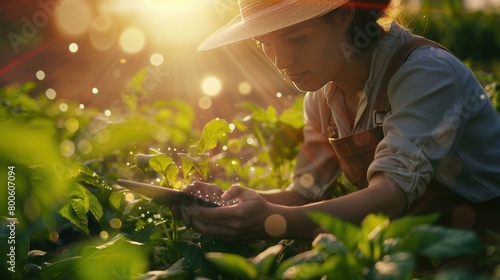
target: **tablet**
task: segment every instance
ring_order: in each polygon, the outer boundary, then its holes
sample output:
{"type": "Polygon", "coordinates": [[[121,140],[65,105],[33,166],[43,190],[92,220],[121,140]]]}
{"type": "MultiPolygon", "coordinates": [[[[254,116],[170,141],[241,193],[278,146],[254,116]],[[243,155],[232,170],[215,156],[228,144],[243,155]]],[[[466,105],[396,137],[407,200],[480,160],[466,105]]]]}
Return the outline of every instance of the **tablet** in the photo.
{"type": "Polygon", "coordinates": [[[207,201],[199,197],[186,193],[172,189],[134,181],[119,179],[117,182],[117,184],[128,189],[133,192],[143,195],[152,199],[156,201],[169,205],[174,205],[181,204],[190,205],[194,204],[199,206],[208,207],[218,207],[219,205],[215,203],[207,201]]]}

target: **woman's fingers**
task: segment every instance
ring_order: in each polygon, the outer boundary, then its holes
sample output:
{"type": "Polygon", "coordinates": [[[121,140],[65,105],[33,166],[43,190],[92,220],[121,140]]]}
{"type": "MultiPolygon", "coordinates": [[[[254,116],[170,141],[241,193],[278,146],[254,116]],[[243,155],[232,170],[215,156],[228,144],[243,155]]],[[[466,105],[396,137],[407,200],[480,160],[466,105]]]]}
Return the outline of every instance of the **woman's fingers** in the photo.
{"type": "Polygon", "coordinates": [[[258,199],[261,196],[254,190],[250,189],[237,185],[233,185],[230,189],[223,194],[222,194],[221,198],[226,201],[239,199],[237,200],[241,201],[245,201],[258,199]]]}

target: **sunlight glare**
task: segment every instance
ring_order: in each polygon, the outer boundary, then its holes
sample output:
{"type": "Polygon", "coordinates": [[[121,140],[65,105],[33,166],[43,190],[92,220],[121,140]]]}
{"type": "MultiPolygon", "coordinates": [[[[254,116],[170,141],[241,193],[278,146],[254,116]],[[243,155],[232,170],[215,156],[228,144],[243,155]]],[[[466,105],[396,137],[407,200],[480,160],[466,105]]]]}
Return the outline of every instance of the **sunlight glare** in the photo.
{"type": "Polygon", "coordinates": [[[124,0],[111,0],[100,5],[100,12],[105,13],[116,14],[130,17],[130,14],[134,16],[133,20],[137,27],[144,31],[146,37],[150,40],[165,45],[192,43],[198,43],[206,37],[211,24],[218,27],[221,23],[216,20],[225,21],[225,17],[237,13],[236,4],[214,3],[224,1],[202,0],[136,0],[132,1],[124,0]],[[206,12],[213,9],[213,13],[206,12]],[[218,13],[217,14],[214,19],[214,13],[218,13]]]}
{"type": "Polygon", "coordinates": [[[144,35],[142,31],[136,28],[128,28],[121,33],[119,41],[120,45],[120,46],[123,50],[124,51],[128,53],[136,53],[142,50],[145,44],[145,39],[144,35]]]}
{"type": "Polygon", "coordinates": [[[219,94],[221,90],[222,86],[220,81],[218,78],[211,76],[213,77],[208,77],[203,80],[202,85],[202,89],[203,93],[209,96],[215,96],[219,94]]]}

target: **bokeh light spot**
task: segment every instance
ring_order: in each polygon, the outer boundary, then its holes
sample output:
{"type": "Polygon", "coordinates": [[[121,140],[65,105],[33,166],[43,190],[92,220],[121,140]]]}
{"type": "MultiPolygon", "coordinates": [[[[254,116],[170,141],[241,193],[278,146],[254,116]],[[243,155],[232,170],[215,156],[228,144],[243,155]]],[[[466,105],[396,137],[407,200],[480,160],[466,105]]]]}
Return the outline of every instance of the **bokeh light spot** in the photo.
{"type": "Polygon", "coordinates": [[[79,127],[79,121],[75,118],[72,117],[67,120],[66,119],[65,125],[66,129],[71,133],[73,133],[77,131],[79,127]]]}
{"type": "Polygon", "coordinates": [[[252,89],[252,86],[247,82],[241,82],[240,84],[239,82],[238,89],[239,93],[243,95],[247,95],[251,93],[252,89]]]}
{"type": "Polygon", "coordinates": [[[59,240],[59,236],[58,232],[54,231],[51,231],[49,234],[49,240],[55,243],[56,242],[59,240]]]}
{"type": "Polygon", "coordinates": [[[51,88],[50,88],[46,90],[45,93],[46,97],[51,100],[55,99],[57,95],[55,90],[54,90],[51,88]]]}
{"type": "Polygon", "coordinates": [[[159,65],[163,64],[164,60],[164,56],[158,53],[154,53],[156,54],[151,55],[150,59],[150,63],[155,66],[159,66],[159,65]]]}
{"type": "Polygon", "coordinates": [[[112,218],[109,223],[112,228],[117,229],[121,228],[122,224],[122,221],[120,219],[116,218],[112,218]]]}
{"type": "Polygon", "coordinates": [[[97,49],[102,51],[107,50],[112,47],[116,40],[118,35],[118,31],[117,30],[116,25],[112,19],[108,16],[104,15],[100,15],[95,18],[92,21],[89,34],[90,36],[90,40],[93,46],[97,49]]]}
{"type": "Polygon", "coordinates": [[[62,112],[66,112],[68,109],[69,108],[67,104],[65,103],[60,103],[59,106],[59,110],[62,112]]]}
{"type": "Polygon", "coordinates": [[[79,49],[78,44],[74,43],[70,43],[68,47],[69,51],[72,53],[76,53],[78,50],[79,49]]]}
{"type": "Polygon", "coordinates": [[[107,231],[101,231],[99,234],[100,238],[103,240],[107,240],[109,237],[109,235],[107,231]]]}
{"type": "Polygon", "coordinates": [[[105,115],[109,117],[110,115],[111,117],[111,111],[108,109],[107,108],[104,112],[105,115]]]}
{"type": "Polygon", "coordinates": [[[91,143],[87,140],[82,140],[78,143],[77,147],[78,151],[82,154],[88,154],[92,151],[93,147],[91,143]]]}
{"type": "Polygon", "coordinates": [[[100,91],[98,89],[94,87],[95,88],[91,88],[93,89],[91,90],[93,94],[96,94],[100,91]]]}
{"type": "Polygon", "coordinates": [[[44,80],[46,75],[45,76],[45,72],[41,70],[40,70],[38,71],[37,71],[35,75],[38,80],[44,80]]]}
{"type": "Polygon", "coordinates": [[[284,217],[278,214],[272,214],[266,219],[264,227],[265,226],[266,231],[270,236],[275,237],[279,236],[285,233],[287,228],[287,223],[284,217]]]}
{"type": "Polygon", "coordinates": [[[75,146],[73,142],[68,140],[64,140],[60,145],[60,153],[65,157],[70,157],[74,154],[75,150],[75,146]]]}
{"type": "Polygon", "coordinates": [[[115,78],[119,78],[121,75],[121,71],[118,69],[114,69],[113,71],[113,75],[115,78]]]}
{"type": "Polygon", "coordinates": [[[66,0],[60,2],[55,11],[55,20],[56,24],[60,31],[69,35],[79,35],[85,32],[89,28],[91,21],[92,16],[91,9],[88,3],[84,1],[78,0],[66,0]]]}
{"type": "Polygon", "coordinates": [[[212,107],[212,100],[211,98],[207,96],[203,96],[198,100],[198,104],[200,108],[204,109],[208,109],[208,108],[212,107]]]}
{"type": "Polygon", "coordinates": [[[299,181],[302,186],[306,188],[311,188],[314,184],[314,176],[310,174],[306,173],[307,174],[303,174],[300,178],[299,181]]]}
{"type": "Polygon", "coordinates": [[[120,45],[120,46],[123,50],[124,51],[128,53],[136,53],[142,50],[145,44],[145,39],[144,35],[142,31],[136,28],[128,28],[121,33],[119,41],[120,45]]]}
{"type": "Polygon", "coordinates": [[[219,79],[215,77],[206,77],[202,82],[202,89],[203,93],[209,96],[215,96],[219,94],[221,90],[222,86],[221,83],[219,79]]]}
{"type": "Polygon", "coordinates": [[[134,198],[134,194],[130,193],[126,193],[125,196],[125,201],[130,203],[133,202],[134,198]]]}

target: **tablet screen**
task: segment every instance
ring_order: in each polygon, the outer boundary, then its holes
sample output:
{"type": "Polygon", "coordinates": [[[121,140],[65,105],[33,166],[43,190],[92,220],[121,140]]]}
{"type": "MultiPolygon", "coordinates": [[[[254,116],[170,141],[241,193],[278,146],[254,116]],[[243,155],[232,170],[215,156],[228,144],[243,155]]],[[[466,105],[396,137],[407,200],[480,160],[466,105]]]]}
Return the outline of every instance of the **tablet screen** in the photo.
{"type": "Polygon", "coordinates": [[[204,207],[218,207],[219,205],[215,203],[207,201],[199,197],[186,193],[172,189],[133,181],[120,179],[116,182],[121,186],[124,187],[136,193],[143,195],[152,199],[159,202],[169,205],[183,204],[187,205],[191,205],[193,204],[204,207]]]}

